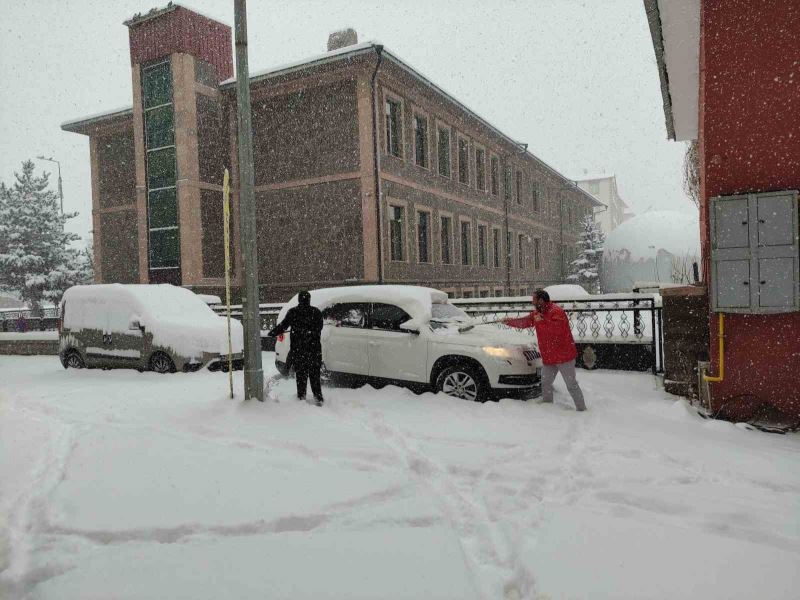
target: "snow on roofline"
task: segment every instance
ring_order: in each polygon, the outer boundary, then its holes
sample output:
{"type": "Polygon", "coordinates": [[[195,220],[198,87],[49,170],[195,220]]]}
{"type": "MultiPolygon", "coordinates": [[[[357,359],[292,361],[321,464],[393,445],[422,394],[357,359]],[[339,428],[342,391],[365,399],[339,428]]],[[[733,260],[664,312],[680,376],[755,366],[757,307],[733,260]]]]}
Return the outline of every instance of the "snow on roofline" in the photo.
{"type": "Polygon", "coordinates": [[[85,126],[102,120],[106,120],[127,115],[128,114],[132,115],[133,111],[132,107],[128,106],[104,111],[87,116],[62,122],[60,126],[62,130],[77,132],[85,126]]]}
{"type": "MultiPolygon", "coordinates": [[[[565,182],[572,183],[575,191],[583,195],[592,202],[596,204],[597,200],[590,194],[576,185],[574,180],[568,178],[546,162],[528,150],[527,145],[510,137],[489,121],[479,115],[424,75],[417,69],[404,62],[377,41],[368,41],[360,44],[348,46],[308,58],[257,71],[249,76],[252,84],[298,70],[341,60],[372,51],[378,52],[414,77],[425,83],[497,135],[509,143],[523,150],[523,153],[557,178],[565,182]]],[[[220,85],[220,89],[232,88],[235,84],[236,76],[223,81],[220,85]]]]}
{"type": "Polygon", "coordinates": [[[138,13],[129,19],[123,22],[124,25],[130,28],[141,24],[155,18],[173,11],[180,8],[196,14],[204,18],[224,25],[230,28],[229,24],[216,18],[203,13],[189,6],[179,3],[169,2],[164,8],[155,8],[144,14],[138,13]]]}
{"type": "Polygon", "coordinates": [[[576,182],[580,183],[590,181],[615,178],[615,173],[607,174],[603,174],[585,174],[578,178],[576,178],[576,182]]]}

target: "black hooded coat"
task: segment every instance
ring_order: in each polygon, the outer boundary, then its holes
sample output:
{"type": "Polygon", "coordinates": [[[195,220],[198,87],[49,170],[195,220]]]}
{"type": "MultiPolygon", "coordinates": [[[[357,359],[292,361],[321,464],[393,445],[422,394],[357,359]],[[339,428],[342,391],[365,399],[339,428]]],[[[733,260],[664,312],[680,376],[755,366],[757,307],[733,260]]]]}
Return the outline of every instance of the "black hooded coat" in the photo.
{"type": "Polygon", "coordinates": [[[268,335],[274,337],[283,333],[287,330],[291,331],[290,348],[291,362],[297,362],[301,361],[309,363],[321,362],[322,358],[320,335],[323,327],[323,320],[321,312],[318,308],[310,305],[310,294],[306,292],[301,292],[298,299],[298,305],[290,309],[281,323],[272,329],[268,335]]]}

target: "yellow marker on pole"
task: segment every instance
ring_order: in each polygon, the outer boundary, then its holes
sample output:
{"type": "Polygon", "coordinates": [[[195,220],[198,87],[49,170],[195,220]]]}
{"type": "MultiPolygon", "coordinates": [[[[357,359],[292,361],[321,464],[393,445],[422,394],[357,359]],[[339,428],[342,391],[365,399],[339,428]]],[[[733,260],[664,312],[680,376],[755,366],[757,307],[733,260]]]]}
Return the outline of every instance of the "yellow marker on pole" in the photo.
{"type": "Polygon", "coordinates": [[[234,399],[233,384],[232,344],[231,335],[231,310],[230,287],[230,197],[229,172],[226,168],[224,172],[223,189],[223,210],[224,232],[224,257],[226,300],[227,323],[228,345],[228,367],[230,398],[234,399]]]}

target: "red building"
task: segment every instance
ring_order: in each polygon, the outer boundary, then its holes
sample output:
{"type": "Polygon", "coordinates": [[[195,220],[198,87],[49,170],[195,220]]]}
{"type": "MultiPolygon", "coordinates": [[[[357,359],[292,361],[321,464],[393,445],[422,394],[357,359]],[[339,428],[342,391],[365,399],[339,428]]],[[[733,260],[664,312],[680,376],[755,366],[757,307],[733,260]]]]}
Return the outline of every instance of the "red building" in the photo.
{"type": "Polygon", "coordinates": [[[800,270],[798,263],[798,192],[800,179],[800,3],[794,0],[644,0],[660,74],[668,137],[678,141],[697,140],[700,159],[702,278],[708,298],[711,366],[707,375],[711,410],[730,420],[766,416],[794,423],[800,418],[800,270]]]}

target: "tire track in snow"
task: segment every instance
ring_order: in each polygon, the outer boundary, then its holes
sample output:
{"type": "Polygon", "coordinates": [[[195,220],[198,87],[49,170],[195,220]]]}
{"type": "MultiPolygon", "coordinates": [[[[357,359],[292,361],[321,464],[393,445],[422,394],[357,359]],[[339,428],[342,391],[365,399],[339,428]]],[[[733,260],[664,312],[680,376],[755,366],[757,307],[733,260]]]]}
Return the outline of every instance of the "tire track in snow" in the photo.
{"type": "Polygon", "coordinates": [[[537,598],[535,578],[528,568],[518,559],[504,534],[492,521],[484,501],[479,495],[465,493],[449,474],[446,469],[423,451],[415,442],[415,438],[405,434],[398,428],[386,422],[384,415],[375,409],[369,408],[359,400],[350,400],[346,402],[337,402],[334,414],[351,422],[359,423],[393,451],[411,473],[438,502],[451,526],[458,536],[460,545],[476,587],[483,599],[490,600],[498,598],[517,600],[537,598]],[[365,419],[355,415],[354,411],[341,408],[354,406],[365,419]]]}
{"type": "MultiPolygon", "coordinates": [[[[37,540],[45,525],[48,499],[65,476],[68,461],[76,442],[75,427],[57,419],[39,415],[37,419],[42,422],[46,422],[58,433],[49,439],[47,448],[32,474],[29,486],[17,496],[9,513],[7,524],[8,546],[8,559],[6,568],[0,572],[0,592],[9,593],[9,597],[20,597],[31,590],[39,581],[51,577],[58,568],[50,566],[44,569],[31,569],[32,557],[37,544],[37,540]]],[[[30,417],[31,411],[21,410],[30,417]]]]}

